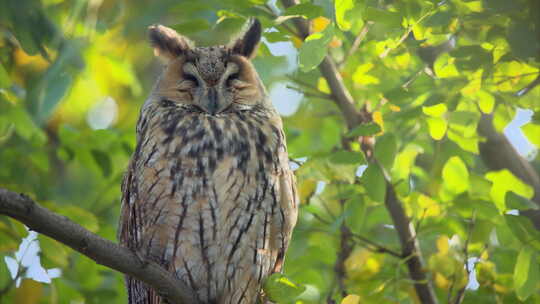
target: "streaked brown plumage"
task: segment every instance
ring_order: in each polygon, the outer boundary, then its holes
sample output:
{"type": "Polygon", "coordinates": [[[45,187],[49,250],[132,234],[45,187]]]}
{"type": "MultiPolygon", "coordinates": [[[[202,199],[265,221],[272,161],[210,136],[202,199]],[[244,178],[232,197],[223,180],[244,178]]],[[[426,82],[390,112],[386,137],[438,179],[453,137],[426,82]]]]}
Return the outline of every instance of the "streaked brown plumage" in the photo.
{"type": "MultiPolygon", "coordinates": [[[[281,270],[284,257],[297,216],[297,202],[294,177],[289,168],[285,139],[281,120],[271,103],[257,73],[249,60],[255,52],[261,33],[260,23],[253,18],[242,36],[229,46],[194,48],[188,40],[171,29],[161,26],[150,27],[150,38],[156,53],[167,60],[166,67],[150,96],[143,106],[137,126],[137,146],[124,179],[121,217],[119,231],[120,242],[143,257],[158,262],[194,289],[201,303],[255,303],[260,294],[262,284],[268,275],[281,270]]],[[[155,291],[135,279],[126,278],[130,303],[163,303],[155,291]]]]}

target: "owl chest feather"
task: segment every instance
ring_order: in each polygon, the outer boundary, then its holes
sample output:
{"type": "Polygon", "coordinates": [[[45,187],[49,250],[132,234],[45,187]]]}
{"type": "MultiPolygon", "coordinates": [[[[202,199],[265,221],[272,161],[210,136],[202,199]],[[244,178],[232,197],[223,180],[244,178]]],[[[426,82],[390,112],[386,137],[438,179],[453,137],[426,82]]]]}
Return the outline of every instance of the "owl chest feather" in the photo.
{"type": "Polygon", "coordinates": [[[287,162],[282,130],[262,114],[238,113],[216,116],[180,111],[165,111],[152,114],[147,121],[142,121],[140,130],[145,133],[138,145],[139,155],[135,165],[142,178],[137,181],[138,200],[148,202],[140,207],[143,222],[139,246],[145,250],[144,254],[166,265],[201,294],[201,299],[215,298],[226,293],[227,287],[232,290],[228,293],[231,297],[242,281],[258,284],[271,272],[281,251],[286,245],[289,232],[283,231],[285,221],[283,208],[279,205],[283,198],[280,179],[284,173],[283,163],[287,162]],[[215,279],[224,275],[228,280],[215,279]]]}

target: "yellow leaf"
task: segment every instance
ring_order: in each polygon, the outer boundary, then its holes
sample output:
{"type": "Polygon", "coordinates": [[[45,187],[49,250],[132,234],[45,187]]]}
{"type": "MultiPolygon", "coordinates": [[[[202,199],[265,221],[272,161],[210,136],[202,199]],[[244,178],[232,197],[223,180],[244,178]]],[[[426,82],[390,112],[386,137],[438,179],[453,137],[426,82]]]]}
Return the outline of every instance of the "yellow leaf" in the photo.
{"type": "Polygon", "coordinates": [[[24,279],[20,287],[16,289],[15,299],[15,303],[22,304],[34,304],[39,302],[42,296],[42,289],[43,285],[36,281],[29,279],[24,279]]]}
{"type": "Polygon", "coordinates": [[[311,179],[300,181],[298,187],[300,199],[301,202],[307,202],[307,200],[306,199],[312,195],[316,188],[316,186],[317,182],[311,179]]]}
{"type": "Polygon", "coordinates": [[[49,66],[49,62],[42,57],[41,55],[30,55],[25,52],[20,48],[16,48],[14,54],[14,61],[15,61],[17,65],[28,65],[32,67],[32,69],[34,69],[38,71],[41,71],[45,69],[49,66]]]}
{"type": "Polygon", "coordinates": [[[380,272],[381,266],[380,255],[374,255],[373,252],[363,249],[357,249],[346,259],[345,264],[345,268],[347,272],[347,276],[352,279],[358,278],[363,280],[368,279],[376,274],[380,272]]]}
{"type": "Polygon", "coordinates": [[[424,216],[427,217],[434,217],[439,216],[441,212],[441,208],[439,204],[434,200],[430,197],[423,194],[420,194],[417,201],[419,206],[425,210],[424,216]]]}
{"type": "Polygon", "coordinates": [[[299,38],[295,36],[292,37],[292,41],[293,45],[297,48],[300,48],[303,43],[303,41],[299,38]]]}
{"type": "Polygon", "coordinates": [[[423,113],[429,116],[434,117],[441,117],[447,112],[447,108],[446,104],[442,103],[441,103],[430,106],[423,106],[422,109],[423,113]]]}
{"type": "Polygon", "coordinates": [[[441,140],[444,136],[446,133],[448,125],[447,121],[445,119],[438,117],[426,117],[426,121],[428,125],[429,131],[430,134],[433,139],[437,140],[441,140]]]}
{"type": "Polygon", "coordinates": [[[342,45],[342,41],[338,39],[338,38],[334,36],[332,39],[333,40],[329,43],[329,47],[333,48],[337,48],[341,46],[342,45]]]}
{"type": "Polygon", "coordinates": [[[382,114],[380,111],[374,111],[372,115],[373,121],[378,124],[381,128],[381,132],[378,134],[376,135],[380,135],[383,134],[384,130],[384,124],[382,114]]]}
{"type": "Polygon", "coordinates": [[[494,284],[493,287],[496,292],[501,293],[508,293],[508,288],[502,285],[498,284],[494,284]]]}
{"type": "Polygon", "coordinates": [[[480,256],[480,259],[483,260],[487,260],[489,258],[489,254],[487,250],[484,250],[480,256]]]}
{"type": "Polygon", "coordinates": [[[327,82],[325,78],[321,77],[318,80],[317,88],[322,92],[327,94],[331,94],[330,89],[327,82]]]}
{"type": "Polygon", "coordinates": [[[351,294],[347,296],[342,300],[341,304],[359,304],[360,302],[360,298],[359,296],[354,294],[351,294]]]}
{"type": "Polygon", "coordinates": [[[400,68],[405,68],[409,65],[411,58],[411,57],[409,52],[405,52],[404,54],[396,56],[395,58],[396,62],[400,68]]]}
{"type": "Polygon", "coordinates": [[[449,240],[447,236],[445,235],[443,235],[438,238],[436,242],[437,248],[441,255],[442,254],[447,254],[449,250],[449,240]]]}
{"type": "Polygon", "coordinates": [[[389,109],[393,112],[400,112],[401,110],[401,108],[399,106],[391,104],[389,104],[389,109]]]}
{"type": "Polygon", "coordinates": [[[373,257],[371,257],[366,260],[365,267],[368,272],[374,274],[379,272],[381,267],[379,261],[373,257]]]}
{"type": "Polygon", "coordinates": [[[441,273],[437,272],[435,275],[435,282],[437,286],[438,287],[442,289],[447,289],[450,283],[448,279],[444,277],[441,273]]]}
{"type": "Polygon", "coordinates": [[[371,75],[368,75],[367,72],[371,70],[374,66],[372,63],[367,63],[365,64],[359,65],[356,69],[352,77],[354,82],[360,84],[364,85],[373,84],[377,84],[380,82],[379,79],[371,75]]]}
{"type": "Polygon", "coordinates": [[[313,19],[312,24],[312,30],[314,33],[322,31],[331,23],[330,19],[321,16],[313,19]]]}
{"type": "Polygon", "coordinates": [[[461,89],[461,94],[465,96],[467,96],[475,94],[480,90],[482,82],[482,79],[483,69],[480,69],[475,72],[469,77],[469,82],[465,87],[461,89]]]}

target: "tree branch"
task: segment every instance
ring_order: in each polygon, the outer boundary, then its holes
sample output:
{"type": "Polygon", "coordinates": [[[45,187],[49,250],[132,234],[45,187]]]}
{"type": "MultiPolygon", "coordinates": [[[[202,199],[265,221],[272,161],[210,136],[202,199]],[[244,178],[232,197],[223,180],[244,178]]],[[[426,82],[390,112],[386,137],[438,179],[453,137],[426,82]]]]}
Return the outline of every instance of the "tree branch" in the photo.
{"type": "Polygon", "coordinates": [[[540,208],[540,178],[537,172],[527,160],[522,157],[518,153],[508,140],[505,135],[497,132],[493,126],[492,121],[492,115],[483,115],[478,125],[478,133],[487,139],[479,144],[480,155],[487,167],[491,170],[500,170],[506,168],[523,181],[533,187],[535,195],[532,199],[540,208]]]}
{"type": "Polygon", "coordinates": [[[438,302],[430,282],[427,277],[424,269],[426,268],[419,245],[414,227],[407,217],[404,210],[403,205],[399,200],[396,195],[392,184],[387,181],[385,203],[386,207],[390,214],[399,237],[402,249],[402,255],[406,258],[406,262],[409,272],[410,277],[414,282],[415,289],[421,303],[426,304],[434,304],[438,302]]]}
{"type": "MultiPolygon", "coordinates": [[[[524,182],[531,186],[534,190],[533,202],[540,207],[540,177],[537,172],[531,164],[519,154],[509,141],[504,134],[497,132],[494,127],[492,121],[492,115],[482,115],[481,119],[478,125],[478,133],[482,136],[486,138],[486,142],[480,142],[479,147],[480,155],[483,161],[490,170],[496,170],[507,169],[524,182]]],[[[540,230],[540,210],[531,209],[519,211],[521,214],[530,218],[536,229],[540,230]]]]}
{"type": "MultiPolygon", "coordinates": [[[[347,293],[345,285],[346,270],[345,263],[347,259],[351,253],[353,249],[353,243],[351,242],[352,234],[350,230],[344,222],[340,225],[340,245],[334,267],[334,270],[336,274],[336,279],[341,298],[347,296],[347,293]]],[[[339,201],[342,208],[345,203],[344,199],[339,201]]]]}
{"type": "MultiPolygon", "coordinates": [[[[413,279],[416,292],[422,304],[434,304],[438,302],[432,287],[424,271],[424,263],[421,257],[421,251],[415,236],[414,228],[411,224],[405,212],[401,202],[397,198],[392,184],[387,179],[386,207],[391,215],[402,246],[402,252],[407,258],[406,262],[409,270],[409,275],[413,279]]],[[[319,65],[319,69],[322,75],[326,80],[331,91],[334,103],[338,106],[346,122],[348,129],[352,129],[365,121],[365,117],[356,109],[354,100],[346,87],[333,59],[328,54],[319,65]]],[[[292,19],[298,31],[300,37],[304,38],[309,35],[309,25],[306,20],[299,18],[292,19]]],[[[285,8],[298,4],[298,0],[280,0],[285,8]]]]}
{"type": "Polygon", "coordinates": [[[0,188],[0,213],[23,223],[31,229],[54,239],[70,247],[95,261],[95,262],[138,279],[153,287],[165,298],[171,303],[197,303],[196,297],[190,288],[156,263],[143,261],[128,249],[103,238],[89,231],[65,217],[52,212],[36,203],[26,195],[13,192],[0,188]]]}

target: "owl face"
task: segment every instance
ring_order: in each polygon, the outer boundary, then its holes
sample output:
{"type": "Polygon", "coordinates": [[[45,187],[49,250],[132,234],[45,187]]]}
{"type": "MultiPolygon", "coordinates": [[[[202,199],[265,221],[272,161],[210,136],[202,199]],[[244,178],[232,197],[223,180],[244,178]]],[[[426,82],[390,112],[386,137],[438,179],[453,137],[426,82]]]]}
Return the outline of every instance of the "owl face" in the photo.
{"type": "Polygon", "coordinates": [[[166,61],[166,67],[153,92],[157,100],[166,99],[184,107],[189,107],[191,110],[210,115],[222,115],[232,112],[249,110],[258,104],[263,104],[264,88],[250,60],[254,55],[261,36],[261,24],[255,19],[251,19],[248,24],[247,29],[242,36],[226,46],[194,47],[192,42],[172,29],[159,25],[151,26],[149,30],[150,38],[155,53],[166,61]]]}

